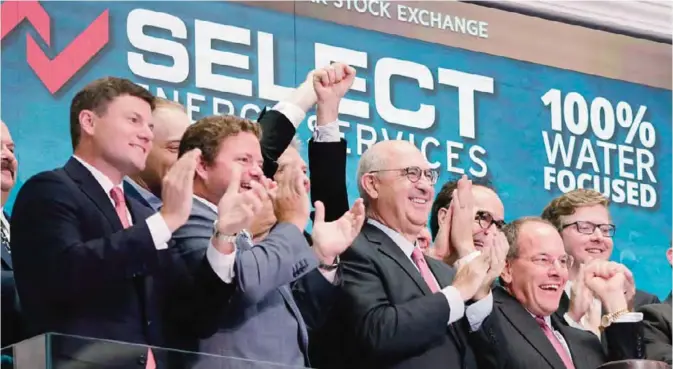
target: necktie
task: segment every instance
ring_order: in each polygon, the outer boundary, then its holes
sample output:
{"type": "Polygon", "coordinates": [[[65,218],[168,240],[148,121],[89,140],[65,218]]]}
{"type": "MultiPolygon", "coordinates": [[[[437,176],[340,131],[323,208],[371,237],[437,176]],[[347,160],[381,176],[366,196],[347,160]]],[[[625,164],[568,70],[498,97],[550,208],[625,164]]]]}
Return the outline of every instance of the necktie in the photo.
{"type": "Polygon", "coordinates": [[[415,247],[412,253],[411,257],[413,261],[419,270],[423,278],[430,289],[433,293],[438,292],[440,289],[431,272],[422,252],[420,248],[415,247]]]}
{"type": "MultiPolygon", "coordinates": [[[[128,228],[130,225],[129,220],[127,214],[127,209],[125,200],[124,195],[120,187],[113,187],[110,192],[110,196],[114,203],[117,214],[124,228],[128,228]]],[[[153,354],[152,350],[148,347],[146,369],[156,369],[156,363],[153,354]]]]}
{"type": "Polygon", "coordinates": [[[555,335],[551,329],[546,323],[543,317],[536,316],[535,318],[537,322],[548,339],[565,365],[567,369],[573,369],[575,368],[572,360],[569,354],[555,335]]]}
{"type": "Polygon", "coordinates": [[[9,232],[7,228],[6,227],[4,222],[0,221],[0,235],[1,239],[2,247],[6,249],[7,252],[11,254],[11,251],[9,237],[9,232]]]}

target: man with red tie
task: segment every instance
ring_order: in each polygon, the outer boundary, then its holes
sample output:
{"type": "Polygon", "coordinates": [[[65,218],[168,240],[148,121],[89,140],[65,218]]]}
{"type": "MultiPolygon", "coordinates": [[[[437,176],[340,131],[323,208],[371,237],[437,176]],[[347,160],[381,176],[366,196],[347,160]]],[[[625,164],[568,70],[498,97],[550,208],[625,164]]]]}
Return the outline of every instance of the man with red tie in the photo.
{"type": "Polygon", "coordinates": [[[470,343],[477,356],[490,364],[484,367],[516,369],[594,369],[608,361],[641,358],[643,354],[642,323],[642,314],[629,312],[627,300],[635,294],[632,274],[622,265],[612,262],[597,260],[585,266],[582,277],[583,282],[602,302],[604,309],[600,327],[608,338],[607,354],[597,336],[591,332],[568,326],[555,314],[574,259],[566,253],[561,236],[551,223],[540,218],[531,217],[516,220],[504,227],[510,247],[505,267],[501,275],[501,284],[505,287],[496,287],[493,291],[494,304],[493,313],[498,318],[484,322],[484,329],[470,336],[470,343]],[[481,333],[490,330],[501,332],[501,337],[481,333]]]}
{"type": "MultiPolygon", "coordinates": [[[[173,232],[187,220],[192,204],[192,183],[199,154],[198,150],[187,154],[173,166],[164,179],[162,190],[163,208],[156,212],[124,194],[122,179],[143,169],[153,138],[151,118],[155,99],[148,91],[128,80],[110,77],[91,82],[74,96],[70,112],[70,129],[74,153],[64,167],[36,174],[26,182],[17,196],[11,221],[12,245],[17,286],[32,335],[50,332],[150,345],[161,345],[160,311],[162,307],[162,290],[169,279],[169,272],[175,269],[165,250],[173,232]]],[[[72,361],[124,368],[155,368],[154,353],[143,346],[89,344],[81,339],[56,337],[51,344],[56,366],[72,361]]],[[[203,273],[206,278],[218,279],[211,269],[203,273]]]]}

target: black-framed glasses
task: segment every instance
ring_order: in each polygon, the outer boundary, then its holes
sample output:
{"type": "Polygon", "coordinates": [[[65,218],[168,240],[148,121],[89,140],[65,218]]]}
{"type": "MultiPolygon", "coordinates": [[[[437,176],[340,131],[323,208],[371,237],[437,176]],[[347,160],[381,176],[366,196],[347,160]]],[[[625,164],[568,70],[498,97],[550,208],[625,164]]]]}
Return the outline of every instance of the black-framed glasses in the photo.
{"type": "Polygon", "coordinates": [[[503,220],[495,220],[492,214],[486,211],[477,211],[476,216],[475,214],[475,219],[479,224],[482,229],[488,229],[491,225],[495,224],[496,228],[501,231],[507,223],[503,220]]]}
{"type": "Polygon", "coordinates": [[[563,255],[557,258],[554,258],[549,255],[545,254],[541,254],[526,258],[526,259],[538,266],[546,268],[553,266],[559,269],[565,270],[569,270],[572,266],[574,262],[574,258],[570,255],[563,255]]]}
{"type": "Polygon", "coordinates": [[[430,183],[434,185],[438,181],[439,172],[433,169],[422,169],[416,166],[412,166],[404,168],[396,169],[386,169],[370,171],[369,173],[376,173],[381,172],[396,171],[407,177],[410,182],[415,183],[419,181],[422,175],[431,182],[430,183]]]}
{"type": "Polygon", "coordinates": [[[578,221],[563,225],[563,229],[574,225],[579,233],[590,235],[594,233],[596,228],[598,228],[604,237],[613,237],[616,231],[616,226],[613,224],[596,224],[592,222],[586,221],[578,221]]]}

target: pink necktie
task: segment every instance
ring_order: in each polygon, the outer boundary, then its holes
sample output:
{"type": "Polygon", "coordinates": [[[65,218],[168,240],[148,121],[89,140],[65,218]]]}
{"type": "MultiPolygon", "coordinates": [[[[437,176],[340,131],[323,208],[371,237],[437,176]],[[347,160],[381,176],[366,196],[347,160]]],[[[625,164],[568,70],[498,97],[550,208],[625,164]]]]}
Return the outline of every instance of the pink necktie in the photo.
{"type": "MultiPolygon", "coordinates": [[[[110,196],[115,204],[115,209],[120,220],[124,228],[128,228],[130,225],[128,217],[125,199],[121,188],[117,187],[113,187],[110,192],[110,196]]],[[[153,354],[152,350],[148,348],[147,357],[146,369],[156,369],[156,363],[153,354]]]]}
{"type": "Polygon", "coordinates": [[[419,270],[423,278],[430,289],[433,293],[438,292],[440,289],[431,272],[429,268],[422,252],[420,248],[415,247],[412,253],[411,257],[413,261],[419,270]]]}
{"type": "Polygon", "coordinates": [[[567,369],[573,369],[575,368],[571,358],[569,354],[565,348],[554,334],[550,327],[545,322],[544,318],[537,316],[535,318],[537,322],[560,357],[565,365],[567,369]]]}

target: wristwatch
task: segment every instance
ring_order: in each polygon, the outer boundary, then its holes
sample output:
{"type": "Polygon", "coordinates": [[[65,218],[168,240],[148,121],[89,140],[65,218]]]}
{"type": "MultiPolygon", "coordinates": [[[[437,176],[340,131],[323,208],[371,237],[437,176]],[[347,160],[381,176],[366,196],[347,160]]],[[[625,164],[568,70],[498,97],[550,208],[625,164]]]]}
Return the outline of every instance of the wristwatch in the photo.
{"type": "Polygon", "coordinates": [[[338,268],[340,261],[340,260],[339,256],[337,256],[334,261],[334,263],[330,265],[324,264],[322,262],[319,264],[319,268],[325,271],[332,271],[338,268]]]}
{"type": "Polygon", "coordinates": [[[213,225],[213,238],[224,242],[231,243],[235,243],[237,236],[237,234],[226,234],[219,232],[218,227],[218,221],[216,220],[213,225]]]}
{"type": "Polygon", "coordinates": [[[612,313],[603,315],[601,319],[601,321],[600,328],[603,330],[610,326],[613,322],[614,323],[616,319],[625,314],[629,312],[629,310],[627,309],[623,309],[612,313]]]}

